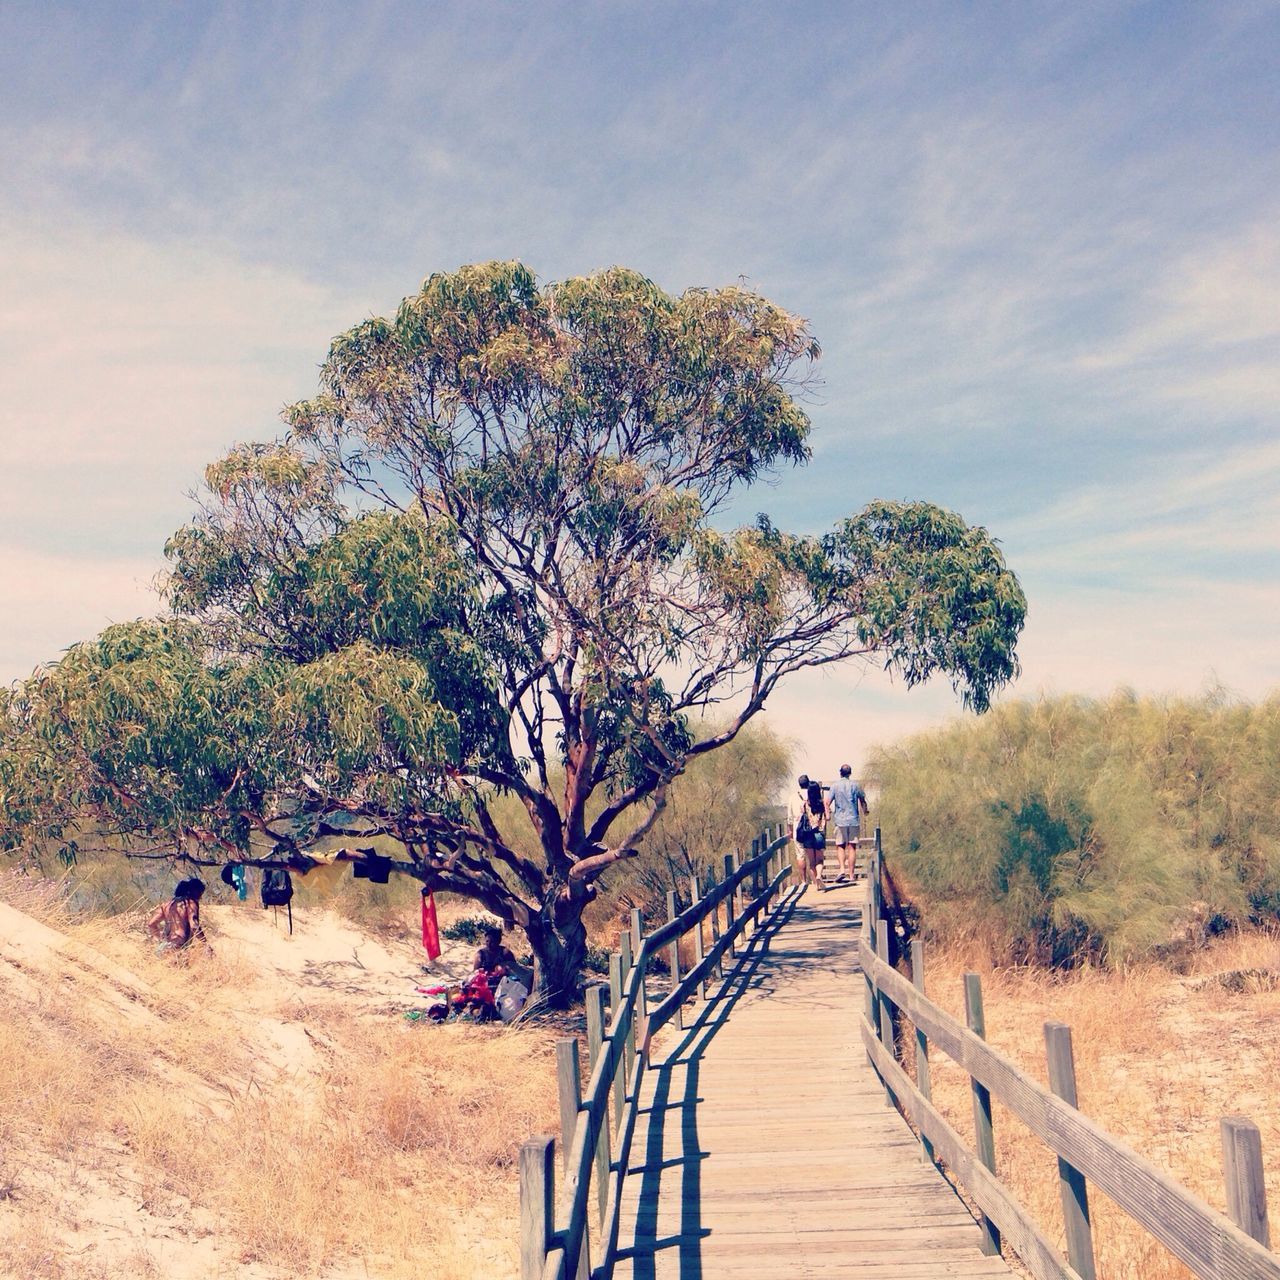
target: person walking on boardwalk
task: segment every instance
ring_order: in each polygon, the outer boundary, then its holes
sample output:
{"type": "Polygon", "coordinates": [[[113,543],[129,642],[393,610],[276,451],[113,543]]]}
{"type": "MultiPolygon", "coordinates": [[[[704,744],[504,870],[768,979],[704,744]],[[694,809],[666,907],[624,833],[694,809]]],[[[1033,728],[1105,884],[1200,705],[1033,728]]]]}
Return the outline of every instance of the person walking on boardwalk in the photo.
{"type": "Polygon", "coordinates": [[[839,865],[840,878],[852,882],[855,873],[856,855],[862,815],[870,812],[864,791],[851,777],[851,766],[845,764],[840,767],[838,781],[830,788],[829,809],[832,821],[839,865]]]}
{"type": "Polygon", "coordinates": [[[825,831],[829,816],[829,811],[822,784],[803,774],[798,778],[801,800],[801,809],[793,828],[793,836],[800,852],[797,860],[801,869],[802,881],[806,884],[812,881],[820,892],[825,887],[821,874],[821,866],[824,859],[825,831]]]}

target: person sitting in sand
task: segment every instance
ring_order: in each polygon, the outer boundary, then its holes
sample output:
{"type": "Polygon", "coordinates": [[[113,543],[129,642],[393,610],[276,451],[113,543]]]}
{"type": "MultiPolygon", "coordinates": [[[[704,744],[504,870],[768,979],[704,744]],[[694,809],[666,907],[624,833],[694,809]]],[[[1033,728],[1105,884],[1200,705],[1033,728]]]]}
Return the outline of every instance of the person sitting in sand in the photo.
{"type": "Polygon", "coordinates": [[[170,901],[157,907],[147,924],[147,929],[157,941],[157,953],[180,951],[188,947],[193,939],[198,938],[211,951],[211,947],[203,931],[200,919],[200,899],[206,886],[197,878],[189,878],[179,882],[170,901]]]}
{"type": "Polygon", "coordinates": [[[514,955],[502,942],[503,930],[498,926],[487,926],[484,931],[484,943],[476,953],[474,968],[489,975],[493,979],[499,979],[511,973],[518,973],[520,966],[514,955]]]}

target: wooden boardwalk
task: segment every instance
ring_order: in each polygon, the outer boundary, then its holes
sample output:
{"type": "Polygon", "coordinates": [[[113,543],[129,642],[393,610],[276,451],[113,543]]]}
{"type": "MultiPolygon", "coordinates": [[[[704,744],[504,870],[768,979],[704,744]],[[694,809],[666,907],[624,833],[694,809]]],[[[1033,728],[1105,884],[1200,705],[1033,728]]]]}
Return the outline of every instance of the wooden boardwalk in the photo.
{"type": "Polygon", "coordinates": [[[919,1144],[886,1098],[858,1040],[864,990],[856,962],[863,885],[818,894],[810,888],[741,954],[719,994],[686,1014],[689,1030],[669,1029],[646,1077],[622,1205],[621,1255],[614,1275],[630,1280],[781,1280],[848,1276],[857,1280],[938,1280],[943,1277],[1006,1277],[1012,1274],[1002,1260],[981,1255],[978,1228],[947,1182],[921,1158],[919,1144]]]}

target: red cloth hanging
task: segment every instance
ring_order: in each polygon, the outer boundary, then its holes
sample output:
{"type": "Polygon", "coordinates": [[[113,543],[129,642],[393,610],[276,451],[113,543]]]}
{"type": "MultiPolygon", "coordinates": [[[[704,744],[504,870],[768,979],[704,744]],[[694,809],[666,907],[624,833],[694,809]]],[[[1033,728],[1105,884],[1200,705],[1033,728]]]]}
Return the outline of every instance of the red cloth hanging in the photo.
{"type": "Polygon", "coordinates": [[[422,893],[422,942],[430,961],[440,957],[441,949],[435,903],[433,894],[425,890],[422,893]]]}

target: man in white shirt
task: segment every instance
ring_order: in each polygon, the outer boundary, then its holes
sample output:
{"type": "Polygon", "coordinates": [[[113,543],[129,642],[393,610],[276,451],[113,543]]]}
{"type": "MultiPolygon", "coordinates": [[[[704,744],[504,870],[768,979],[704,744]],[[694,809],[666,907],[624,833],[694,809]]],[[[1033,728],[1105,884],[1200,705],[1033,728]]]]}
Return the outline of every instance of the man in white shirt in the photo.
{"type": "Polygon", "coordinates": [[[854,876],[857,845],[860,833],[861,816],[870,811],[863,789],[851,779],[851,767],[845,763],[840,769],[840,779],[831,786],[829,794],[829,808],[832,822],[834,826],[840,877],[851,882],[854,876]]]}

